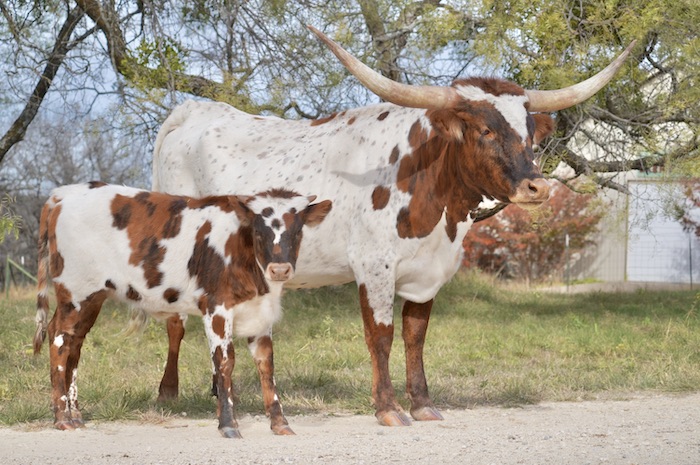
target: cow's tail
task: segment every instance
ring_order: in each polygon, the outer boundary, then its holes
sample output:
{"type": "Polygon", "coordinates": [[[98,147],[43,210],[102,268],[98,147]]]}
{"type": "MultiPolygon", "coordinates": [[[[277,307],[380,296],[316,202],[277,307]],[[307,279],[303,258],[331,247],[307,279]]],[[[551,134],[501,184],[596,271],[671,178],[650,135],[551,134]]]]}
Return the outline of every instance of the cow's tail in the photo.
{"type": "Polygon", "coordinates": [[[50,269],[49,230],[49,217],[53,206],[50,199],[43,207],[41,213],[39,231],[38,254],[38,272],[37,309],[35,318],[36,324],[36,330],[33,342],[34,354],[38,354],[46,337],[47,323],[47,318],[49,303],[49,295],[48,291],[50,280],[50,269]]]}
{"type": "Polygon", "coordinates": [[[176,107],[166,119],[163,123],[157,135],[154,145],[152,169],[153,170],[152,183],[152,190],[157,191],[161,191],[160,186],[160,177],[159,170],[161,154],[160,154],[163,142],[166,136],[171,132],[184,123],[191,111],[191,106],[197,103],[193,101],[187,101],[176,107]]]}

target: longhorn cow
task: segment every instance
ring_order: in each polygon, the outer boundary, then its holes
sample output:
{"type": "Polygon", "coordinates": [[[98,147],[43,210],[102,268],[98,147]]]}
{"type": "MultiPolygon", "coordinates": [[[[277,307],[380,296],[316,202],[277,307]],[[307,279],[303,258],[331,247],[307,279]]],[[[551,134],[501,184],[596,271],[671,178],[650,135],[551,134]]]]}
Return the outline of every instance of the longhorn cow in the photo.
{"type": "MultiPolygon", "coordinates": [[[[294,278],[285,285],[290,288],[311,288],[357,281],[362,318],[373,370],[372,395],[378,421],[384,425],[410,425],[411,421],[397,401],[387,367],[394,335],[393,305],[396,294],[404,299],[402,332],[406,355],[406,390],[414,420],[440,420],[442,416],[429,397],[423,362],[423,348],[433,301],[440,288],[455,274],[461,263],[463,239],[481,208],[499,203],[513,203],[529,209],[547,201],[550,189],[536,164],[532,147],[553,132],[553,118],[543,113],[565,109],[586,100],[608,83],[627,57],[634,43],[598,75],[564,89],[546,91],[528,90],[506,80],[479,77],[455,80],[450,87],[404,85],[390,80],[373,71],[315,28],[310,27],[362,84],[388,102],[344,111],[318,120],[292,120],[250,115],[223,103],[189,101],[174,109],[161,127],[154,146],[153,190],[197,196],[261,190],[272,184],[315,193],[333,201],[334,207],[322,224],[306,233],[307,246],[302,250],[294,278]]],[[[160,398],[177,397],[177,355],[184,330],[182,321],[173,317],[169,322],[170,354],[160,389],[160,398]]]]}

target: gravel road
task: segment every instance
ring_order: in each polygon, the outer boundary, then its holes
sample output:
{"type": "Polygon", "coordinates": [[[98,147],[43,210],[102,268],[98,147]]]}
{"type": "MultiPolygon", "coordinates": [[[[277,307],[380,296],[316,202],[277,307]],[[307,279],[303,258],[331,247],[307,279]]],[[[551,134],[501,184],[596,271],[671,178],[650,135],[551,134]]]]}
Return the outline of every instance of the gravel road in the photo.
{"type": "Polygon", "coordinates": [[[126,422],[89,422],[85,429],[69,432],[53,430],[47,423],[0,429],[0,461],[3,465],[102,464],[112,465],[143,464],[193,465],[216,464],[299,464],[353,464],[382,465],[393,464],[547,464],[700,465],[700,393],[682,396],[652,395],[630,396],[629,400],[544,403],[520,408],[479,407],[471,410],[444,410],[444,422],[414,423],[412,427],[390,428],[378,426],[373,416],[333,415],[290,416],[289,421],[297,436],[273,437],[265,417],[242,416],[239,420],[243,439],[233,440],[219,437],[215,420],[173,418],[162,423],[126,422]]]}

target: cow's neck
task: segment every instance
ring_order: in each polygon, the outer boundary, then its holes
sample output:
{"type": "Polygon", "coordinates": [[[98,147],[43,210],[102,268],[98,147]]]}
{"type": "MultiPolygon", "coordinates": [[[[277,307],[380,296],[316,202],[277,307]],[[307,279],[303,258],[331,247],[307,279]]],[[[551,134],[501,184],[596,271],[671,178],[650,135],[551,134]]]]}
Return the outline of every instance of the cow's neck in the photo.
{"type": "Polygon", "coordinates": [[[457,157],[462,156],[456,144],[450,144],[432,133],[426,133],[420,145],[414,146],[414,152],[402,158],[397,179],[397,188],[412,195],[409,206],[399,212],[397,226],[400,238],[420,238],[429,235],[439,223],[444,212],[446,218],[446,233],[450,240],[461,239],[456,237],[458,223],[466,221],[471,211],[477,209],[484,196],[469,186],[473,184],[461,177],[457,157]]]}

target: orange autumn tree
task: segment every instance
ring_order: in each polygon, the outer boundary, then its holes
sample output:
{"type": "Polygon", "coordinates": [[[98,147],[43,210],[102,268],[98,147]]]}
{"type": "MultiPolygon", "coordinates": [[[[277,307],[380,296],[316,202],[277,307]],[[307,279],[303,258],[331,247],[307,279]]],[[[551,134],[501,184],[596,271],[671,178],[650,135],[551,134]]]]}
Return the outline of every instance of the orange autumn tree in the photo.
{"type": "Polygon", "coordinates": [[[567,258],[565,240],[568,233],[570,253],[578,252],[593,243],[591,238],[603,215],[603,210],[593,195],[576,193],[558,182],[552,182],[552,196],[543,206],[536,210],[528,212],[511,204],[497,215],[475,224],[465,238],[463,244],[465,251],[463,263],[466,267],[477,268],[504,278],[524,280],[528,282],[541,281],[562,273],[566,265],[567,258]]]}

